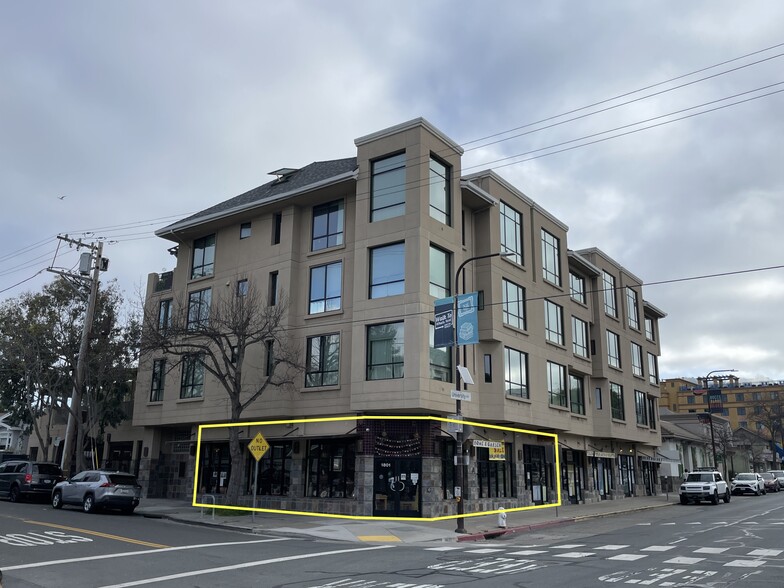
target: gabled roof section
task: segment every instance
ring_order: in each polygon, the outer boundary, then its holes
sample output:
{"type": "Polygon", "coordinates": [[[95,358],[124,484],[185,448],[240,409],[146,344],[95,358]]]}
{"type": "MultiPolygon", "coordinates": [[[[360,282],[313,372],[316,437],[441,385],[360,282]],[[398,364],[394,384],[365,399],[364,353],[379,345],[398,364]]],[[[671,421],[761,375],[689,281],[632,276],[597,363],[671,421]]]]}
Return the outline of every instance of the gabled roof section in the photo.
{"type": "Polygon", "coordinates": [[[315,162],[297,170],[290,168],[283,168],[288,174],[273,172],[280,177],[258,187],[208,208],[156,231],[156,236],[165,238],[173,232],[189,228],[200,224],[272,202],[285,199],[332,184],[356,177],[357,157],[343,159],[315,162]]]}

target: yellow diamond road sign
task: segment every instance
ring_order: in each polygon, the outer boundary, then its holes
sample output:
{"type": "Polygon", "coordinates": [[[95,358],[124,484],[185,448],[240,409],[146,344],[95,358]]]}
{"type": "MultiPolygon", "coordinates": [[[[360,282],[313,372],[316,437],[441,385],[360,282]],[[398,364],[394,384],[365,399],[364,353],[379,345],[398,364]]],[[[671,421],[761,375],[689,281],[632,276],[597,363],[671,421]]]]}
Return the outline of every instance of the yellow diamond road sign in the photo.
{"type": "Polygon", "coordinates": [[[248,448],[256,460],[260,460],[263,455],[267,452],[269,448],[269,444],[266,440],[261,433],[258,433],[252,441],[248,444],[248,448]]]}

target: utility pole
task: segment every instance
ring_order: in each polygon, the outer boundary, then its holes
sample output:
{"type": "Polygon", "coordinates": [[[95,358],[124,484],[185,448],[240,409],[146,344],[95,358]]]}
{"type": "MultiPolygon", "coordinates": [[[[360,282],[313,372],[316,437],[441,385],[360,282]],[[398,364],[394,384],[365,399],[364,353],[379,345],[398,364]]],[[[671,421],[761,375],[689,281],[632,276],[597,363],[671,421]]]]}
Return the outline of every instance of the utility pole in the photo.
{"type": "Polygon", "coordinates": [[[73,285],[73,281],[78,280],[83,284],[89,282],[89,291],[83,326],[67,425],[64,441],[61,468],[66,476],[70,476],[71,465],[78,428],[77,418],[81,418],[81,410],[82,394],[86,378],[86,370],[89,342],[96,306],[100,273],[108,268],[108,261],[102,257],[103,241],[87,245],[80,240],[73,240],[66,235],[57,237],[79,248],[85,247],[89,249],[90,253],[83,253],[80,265],[79,276],[51,269],[50,270],[67,278],[73,285]],[[93,275],[87,278],[91,270],[93,275]]]}

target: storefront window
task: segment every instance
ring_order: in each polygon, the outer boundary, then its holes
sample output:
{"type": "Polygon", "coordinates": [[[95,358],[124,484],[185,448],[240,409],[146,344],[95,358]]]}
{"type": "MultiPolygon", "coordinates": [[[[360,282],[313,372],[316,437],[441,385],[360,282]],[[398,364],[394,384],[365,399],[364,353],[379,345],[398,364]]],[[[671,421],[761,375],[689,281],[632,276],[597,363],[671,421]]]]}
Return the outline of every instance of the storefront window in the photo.
{"type": "Polygon", "coordinates": [[[340,439],[336,440],[313,441],[309,442],[306,492],[306,497],[335,498],[341,498],[354,497],[355,479],[355,451],[356,439],[340,439]]]}
{"type": "MultiPolygon", "coordinates": [[[[290,487],[292,460],[292,441],[271,442],[268,450],[258,462],[258,495],[287,496],[290,487]]],[[[248,473],[248,492],[252,494],[256,467],[255,460],[250,456],[250,465],[247,469],[248,473]]]]}
{"type": "Polygon", "coordinates": [[[476,448],[476,456],[478,472],[479,492],[479,498],[511,497],[516,496],[516,490],[514,482],[515,474],[515,469],[510,448],[511,444],[506,444],[506,455],[504,460],[490,460],[489,449],[480,447],[476,448]]]}

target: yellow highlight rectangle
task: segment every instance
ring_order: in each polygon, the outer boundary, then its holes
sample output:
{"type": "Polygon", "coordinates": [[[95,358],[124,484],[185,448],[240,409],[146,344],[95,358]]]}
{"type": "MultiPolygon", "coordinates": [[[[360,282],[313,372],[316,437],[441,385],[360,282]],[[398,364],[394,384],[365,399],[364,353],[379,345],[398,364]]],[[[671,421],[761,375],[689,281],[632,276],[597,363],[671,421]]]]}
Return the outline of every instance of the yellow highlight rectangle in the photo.
{"type": "Polygon", "coordinates": [[[557,434],[484,423],[433,416],[369,415],[347,416],[233,423],[211,424],[199,425],[197,440],[196,463],[194,475],[192,507],[213,508],[251,512],[265,512],[277,514],[286,514],[315,517],[355,520],[375,520],[433,522],[445,520],[483,516],[503,512],[507,513],[561,506],[561,473],[557,434]],[[207,429],[326,422],[353,421],[360,420],[403,420],[407,421],[428,420],[453,423],[551,438],[554,444],[556,483],[558,499],[556,503],[484,511],[459,515],[448,515],[437,517],[390,517],[335,514],[226,505],[218,505],[210,503],[201,503],[197,501],[202,431],[207,429]]]}

